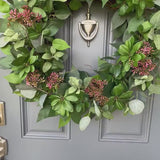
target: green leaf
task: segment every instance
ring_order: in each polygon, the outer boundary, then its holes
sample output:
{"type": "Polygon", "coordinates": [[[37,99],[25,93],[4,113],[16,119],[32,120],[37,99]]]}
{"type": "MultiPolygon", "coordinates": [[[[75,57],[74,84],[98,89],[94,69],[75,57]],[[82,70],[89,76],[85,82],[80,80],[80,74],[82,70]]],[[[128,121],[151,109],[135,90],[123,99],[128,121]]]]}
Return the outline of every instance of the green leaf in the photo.
{"type": "Polygon", "coordinates": [[[141,55],[137,54],[136,53],[133,57],[133,60],[137,62],[141,60],[142,59],[141,55]]]}
{"type": "Polygon", "coordinates": [[[78,101],[78,98],[76,96],[72,95],[68,96],[64,98],[69,101],[74,102],[78,101]]]}
{"type": "Polygon", "coordinates": [[[75,110],[72,114],[71,112],[71,118],[73,121],[74,122],[77,124],[79,124],[81,118],[81,114],[83,113],[75,112],[75,110]]]}
{"type": "Polygon", "coordinates": [[[57,60],[59,60],[59,58],[60,58],[65,54],[62,52],[56,52],[53,57],[57,60]]]}
{"type": "Polygon", "coordinates": [[[55,98],[51,103],[52,108],[54,108],[56,104],[60,102],[60,99],[59,98],[55,98]]]}
{"type": "Polygon", "coordinates": [[[63,40],[61,39],[54,39],[52,43],[53,47],[58,50],[66,50],[67,49],[71,47],[63,40]]]}
{"type": "Polygon", "coordinates": [[[121,67],[118,63],[118,65],[113,66],[113,73],[115,77],[118,77],[120,75],[121,71],[121,67]]]}
{"type": "Polygon", "coordinates": [[[145,82],[144,85],[143,83],[141,87],[142,91],[145,91],[147,86],[146,86],[145,82]]]}
{"type": "Polygon", "coordinates": [[[63,108],[64,107],[66,111],[71,112],[73,112],[73,104],[72,106],[71,102],[65,100],[63,104],[63,108]]]}
{"type": "Polygon", "coordinates": [[[113,116],[111,112],[107,111],[106,112],[102,112],[104,113],[102,114],[104,118],[109,119],[109,120],[114,118],[113,117],[113,116]]]}
{"type": "Polygon", "coordinates": [[[123,93],[118,97],[121,99],[127,99],[132,97],[133,93],[133,91],[128,91],[124,93],[123,93]]]}
{"type": "Polygon", "coordinates": [[[71,13],[69,9],[66,5],[62,5],[62,7],[55,10],[55,15],[58,19],[63,20],[67,19],[70,15],[71,13]]]}
{"type": "Polygon", "coordinates": [[[47,53],[45,53],[44,55],[43,53],[42,59],[49,60],[53,58],[51,54],[47,53]]]}
{"type": "Polygon", "coordinates": [[[57,103],[54,109],[57,113],[58,114],[62,116],[64,116],[66,112],[64,107],[63,102],[59,102],[61,103],[57,103]]]}
{"type": "Polygon", "coordinates": [[[144,18],[142,17],[140,18],[134,17],[129,21],[127,30],[129,33],[137,31],[137,30],[139,26],[140,25],[144,22],[144,18]]]}
{"type": "Polygon", "coordinates": [[[39,104],[42,108],[43,106],[43,105],[47,97],[47,94],[43,94],[40,98],[39,100],[39,104]]]}
{"type": "Polygon", "coordinates": [[[85,104],[84,103],[80,103],[76,105],[76,112],[81,112],[81,111],[83,108],[85,104]]]}
{"type": "Polygon", "coordinates": [[[0,36],[0,48],[5,47],[8,43],[9,42],[5,40],[5,36],[0,36]]]}
{"type": "Polygon", "coordinates": [[[139,41],[141,42],[137,42],[133,47],[131,51],[131,55],[134,55],[132,54],[136,53],[136,51],[137,51],[142,47],[143,43],[143,41],[139,41]]]}
{"type": "Polygon", "coordinates": [[[9,1],[13,1],[14,2],[14,6],[17,6],[15,7],[21,9],[22,6],[27,5],[27,0],[7,0],[9,1]]]}
{"type": "Polygon", "coordinates": [[[149,21],[145,21],[145,22],[141,24],[138,28],[138,30],[142,33],[148,32],[152,27],[153,26],[149,21]]]}
{"type": "Polygon", "coordinates": [[[19,40],[21,41],[17,41],[14,45],[15,50],[17,50],[19,48],[24,47],[25,41],[26,40],[19,40]]]}
{"type": "Polygon", "coordinates": [[[78,0],[71,0],[70,4],[69,2],[69,7],[73,10],[79,10],[82,6],[81,2],[78,0]]]}
{"type": "Polygon", "coordinates": [[[80,130],[83,131],[88,127],[91,121],[91,118],[89,116],[85,116],[87,117],[84,117],[80,120],[79,125],[80,130]]]}
{"type": "Polygon", "coordinates": [[[125,45],[123,44],[122,46],[121,44],[118,50],[118,51],[120,55],[125,55],[123,56],[129,55],[129,48],[125,45]]]}
{"type": "Polygon", "coordinates": [[[86,77],[84,80],[84,87],[87,88],[92,79],[92,77],[86,77]]]}
{"type": "Polygon", "coordinates": [[[63,96],[64,95],[66,90],[68,89],[69,85],[68,83],[61,83],[58,88],[57,93],[58,95],[63,96]]]}
{"type": "Polygon", "coordinates": [[[154,42],[157,49],[160,50],[160,42],[159,44],[160,40],[160,34],[156,34],[155,36],[154,34],[154,42]]]}
{"type": "Polygon", "coordinates": [[[11,63],[13,62],[14,58],[12,55],[8,55],[7,57],[0,58],[0,69],[10,69],[11,67],[11,63]]]}
{"type": "Polygon", "coordinates": [[[36,7],[34,7],[32,11],[33,12],[42,16],[43,18],[46,17],[46,14],[44,10],[40,8],[36,7]]]}
{"type": "Polygon", "coordinates": [[[5,19],[0,18],[0,25],[1,23],[0,28],[0,33],[3,33],[7,30],[8,26],[8,21],[9,20],[5,19]]]}
{"type": "Polygon", "coordinates": [[[44,119],[49,117],[49,115],[51,108],[52,107],[48,106],[43,108],[39,111],[39,112],[38,116],[37,121],[38,122],[44,119]]]}
{"type": "Polygon", "coordinates": [[[80,88],[82,84],[82,80],[75,77],[69,77],[69,81],[68,81],[71,86],[75,88],[80,88]]]}
{"type": "Polygon", "coordinates": [[[15,84],[15,88],[19,90],[32,90],[34,88],[23,83],[17,85],[16,85],[15,84]]]}
{"type": "Polygon", "coordinates": [[[143,80],[135,79],[134,84],[134,86],[138,86],[144,84],[145,82],[145,80],[143,80]]]}
{"type": "Polygon", "coordinates": [[[149,92],[149,94],[160,94],[160,85],[151,84],[148,88],[149,92]]]}
{"type": "Polygon", "coordinates": [[[31,0],[28,2],[28,6],[31,7],[32,7],[36,4],[37,0],[31,0]]]}
{"type": "Polygon", "coordinates": [[[8,3],[3,0],[0,0],[0,12],[4,13],[8,13],[10,11],[10,7],[8,3]]]}
{"type": "Polygon", "coordinates": [[[24,65],[26,63],[27,59],[25,56],[23,56],[16,58],[12,63],[12,65],[17,66],[24,65]]]}
{"type": "Polygon", "coordinates": [[[53,10],[53,0],[47,0],[45,4],[44,10],[48,13],[51,13],[53,10]]]}
{"type": "Polygon", "coordinates": [[[102,0],[102,7],[104,7],[109,0],[102,0]]]}
{"type": "Polygon", "coordinates": [[[31,56],[29,59],[29,63],[31,64],[35,63],[38,58],[38,56],[31,56]]]}
{"type": "Polygon", "coordinates": [[[70,87],[68,90],[68,94],[71,94],[73,93],[78,89],[74,87],[70,87]]]}
{"type": "Polygon", "coordinates": [[[26,98],[31,99],[35,97],[37,91],[35,90],[20,90],[21,95],[25,97],[26,98]]]}
{"type": "Polygon", "coordinates": [[[50,36],[54,36],[59,30],[63,25],[64,23],[64,21],[58,19],[54,19],[54,20],[49,22],[49,24],[48,24],[46,29],[49,29],[50,31],[49,37],[50,36]]]}
{"type": "Polygon", "coordinates": [[[131,66],[130,65],[129,61],[127,61],[124,66],[123,70],[124,72],[128,72],[129,71],[131,66]]]}
{"type": "Polygon", "coordinates": [[[99,118],[101,115],[101,113],[95,101],[93,101],[95,109],[95,113],[99,118]]]}
{"type": "Polygon", "coordinates": [[[53,0],[55,1],[62,2],[66,2],[68,0],[53,0]]]}
{"type": "Polygon", "coordinates": [[[70,116],[66,118],[64,118],[60,117],[59,122],[59,128],[63,127],[69,123],[71,119],[71,116],[70,116]]]}
{"type": "Polygon", "coordinates": [[[127,13],[128,7],[126,4],[124,4],[120,7],[119,11],[119,15],[122,16],[123,16],[127,13]]]}
{"type": "Polygon", "coordinates": [[[14,35],[15,33],[15,31],[9,28],[4,32],[4,35],[10,37],[14,35]]]}
{"type": "Polygon", "coordinates": [[[124,91],[125,90],[124,86],[120,83],[120,84],[114,87],[112,91],[112,95],[117,96],[121,95],[124,91]]]}
{"type": "Polygon", "coordinates": [[[5,79],[7,79],[9,83],[16,84],[18,84],[22,82],[22,80],[19,76],[18,74],[12,73],[10,74],[6,76],[5,75],[5,79]]]}
{"type": "Polygon", "coordinates": [[[39,44],[40,40],[39,42],[40,33],[34,32],[29,32],[29,38],[32,40],[36,40],[34,41],[30,41],[34,44],[35,44],[35,42],[37,43],[37,41],[36,41],[37,39],[39,44]],[[33,42],[34,42],[34,43],[33,43],[33,42]]]}
{"type": "Polygon", "coordinates": [[[122,110],[124,108],[124,104],[120,103],[122,102],[116,101],[115,106],[116,104],[117,109],[122,110]]]}
{"type": "Polygon", "coordinates": [[[156,28],[159,28],[160,24],[160,11],[159,11],[155,13],[150,20],[151,24],[156,28]]]}
{"type": "Polygon", "coordinates": [[[120,56],[119,61],[122,61],[123,63],[127,61],[128,61],[129,57],[130,56],[120,56]]]}
{"type": "Polygon", "coordinates": [[[13,36],[9,37],[6,36],[5,39],[6,42],[14,42],[19,40],[19,34],[17,33],[16,32],[13,36]]]}
{"type": "Polygon", "coordinates": [[[42,69],[44,73],[45,73],[51,69],[52,65],[53,64],[49,62],[45,62],[43,65],[42,69]]]}
{"type": "Polygon", "coordinates": [[[131,50],[135,41],[135,39],[132,35],[128,40],[125,41],[125,45],[127,46],[129,51],[131,50]]]}
{"type": "Polygon", "coordinates": [[[72,67],[68,75],[70,77],[74,77],[78,79],[80,79],[80,74],[78,70],[74,67],[72,67]]]}
{"type": "Polygon", "coordinates": [[[154,3],[159,6],[160,6],[160,1],[158,0],[154,0],[154,3]]]}

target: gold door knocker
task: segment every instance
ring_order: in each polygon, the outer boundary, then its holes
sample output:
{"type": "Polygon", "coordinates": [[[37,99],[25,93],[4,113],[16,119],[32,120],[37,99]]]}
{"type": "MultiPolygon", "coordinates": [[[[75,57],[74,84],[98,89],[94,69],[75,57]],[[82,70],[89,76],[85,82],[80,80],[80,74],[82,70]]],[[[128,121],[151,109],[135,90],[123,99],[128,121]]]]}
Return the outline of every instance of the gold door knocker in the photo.
{"type": "Polygon", "coordinates": [[[88,6],[88,11],[86,16],[86,20],[81,21],[79,24],[79,31],[84,40],[88,41],[87,42],[87,46],[90,47],[90,41],[94,39],[97,34],[98,30],[98,22],[94,21],[96,20],[91,20],[90,8],[88,6]]]}

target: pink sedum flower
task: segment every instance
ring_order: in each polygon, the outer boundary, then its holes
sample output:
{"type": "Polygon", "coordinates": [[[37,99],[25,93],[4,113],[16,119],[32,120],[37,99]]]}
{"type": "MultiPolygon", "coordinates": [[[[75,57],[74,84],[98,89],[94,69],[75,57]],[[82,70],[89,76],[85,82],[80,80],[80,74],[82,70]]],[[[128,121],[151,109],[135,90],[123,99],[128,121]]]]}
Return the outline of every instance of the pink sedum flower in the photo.
{"type": "Polygon", "coordinates": [[[147,57],[145,59],[141,60],[138,62],[138,66],[135,67],[131,61],[131,65],[132,71],[134,74],[137,74],[141,76],[147,75],[151,74],[149,73],[154,70],[156,66],[157,65],[153,63],[151,59],[151,57],[154,52],[153,47],[152,48],[149,42],[144,42],[143,46],[137,51],[137,54],[143,54],[147,57]]]}
{"type": "Polygon", "coordinates": [[[25,26],[30,27],[36,22],[40,22],[42,18],[42,16],[38,14],[37,16],[35,13],[31,12],[31,11],[28,6],[23,6],[22,8],[24,9],[23,12],[20,12],[16,9],[10,11],[10,17],[7,19],[12,22],[13,22],[17,21],[25,26]]]}
{"type": "Polygon", "coordinates": [[[151,71],[153,71],[156,66],[155,63],[154,65],[151,59],[145,59],[147,60],[142,60],[138,62],[138,66],[136,67],[132,66],[132,72],[135,74],[139,74],[140,76],[149,75],[151,71]]]}
{"type": "Polygon", "coordinates": [[[48,88],[51,89],[56,88],[54,87],[59,86],[59,84],[63,82],[63,78],[61,77],[60,76],[58,73],[54,72],[53,71],[47,79],[47,82],[46,83],[48,88]]]}
{"type": "Polygon", "coordinates": [[[108,103],[108,99],[107,97],[103,95],[103,90],[105,86],[106,84],[107,86],[107,81],[103,80],[100,80],[92,79],[89,85],[85,90],[85,92],[90,96],[88,97],[93,98],[97,101],[95,102],[98,102],[100,106],[103,106],[107,101],[108,103]]]}
{"type": "Polygon", "coordinates": [[[140,48],[137,52],[137,53],[141,53],[147,56],[152,55],[150,54],[154,53],[153,46],[152,48],[149,42],[144,42],[143,45],[144,46],[140,48]]]}
{"type": "Polygon", "coordinates": [[[26,78],[26,85],[34,87],[37,87],[39,83],[43,81],[43,79],[37,70],[36,71],[28,73],[27,77],[26,78]]]}

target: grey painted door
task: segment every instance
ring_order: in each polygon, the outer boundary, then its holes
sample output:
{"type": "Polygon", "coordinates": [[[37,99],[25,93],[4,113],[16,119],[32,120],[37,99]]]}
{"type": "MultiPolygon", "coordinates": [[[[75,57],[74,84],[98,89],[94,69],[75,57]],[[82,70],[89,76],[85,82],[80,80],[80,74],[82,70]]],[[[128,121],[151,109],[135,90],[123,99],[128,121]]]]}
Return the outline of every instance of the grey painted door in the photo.
{"type": "MultiPolygon", "coordinates": [[[[26,103],[15,95],[12,94],[8,84],[3,77],[8,74],[8,71],[4,71],[0,70],[0,99],[6,103],[6,113],[7,125],[0,128],[0,135],[8,140],[8,156],[5,157],[6,160],[98,160],[96,159],[102,160],[106,159],[111,160],[160,160],[160,154],[159,150],[160,144],[160,128],[158,124],[160,124],[160,96],[151,97],[146,100],[146,108],[142,115],[134,116],[128,116],[124,117],[118,112],[114,113],[115,119],[110,121],[106,120],[103,120],[99,122],[93,120],[91,124],[87,130],[83,132],[80,132],[78,126],[72,123],[61,129],[58,129],[58,118],[50,118],[36,124],[36,116],[39,109],[36,104],[26,103]]],[[[88,48],[85,41],[80,37],[78,30],[78,22],[86,18],[85,17],[86,10],[84,9],[74,14],[61,32],[60,35],[67,40],[71,44],[70,57],[67,67],[68,67],[72,64],[78,68],[92,73],[92,70],[96,68],[97,58],[113,54],[113,48],[109,45],[112,40],[112,35],[110,21],[112,13],[111,13],[105,9],[101,9],[100,5],[95,4],[92,8],[92,18],[99,22],[99,29],[97,37],[91,42],[91,47],[88,48]]]]}

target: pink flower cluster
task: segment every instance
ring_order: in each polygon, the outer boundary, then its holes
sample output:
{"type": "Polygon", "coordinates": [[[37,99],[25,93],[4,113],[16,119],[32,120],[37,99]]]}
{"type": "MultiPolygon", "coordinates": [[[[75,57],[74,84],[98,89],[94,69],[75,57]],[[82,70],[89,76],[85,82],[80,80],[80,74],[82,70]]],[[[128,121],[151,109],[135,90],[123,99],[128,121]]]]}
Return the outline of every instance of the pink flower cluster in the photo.
{"type": "Polygon", "coordinates": [[[88,97],[93,98],[97,101],[95,102],[98,102],[100,106],[102,106],[106,103],[107,103],[109,99],[105,96],[103,94],[104,86],[107,85],[107,81],[92,79],[89,85],[85,90],[85,92],[90,96],[88,97]]]}
{"type": "Polygon", "coordinates": [[[10,18],[9,16],[8,20],[13,22],[17,21],[25,26],[30,27],[36,22],[40,22],[42,18],[42,16],[38,14],[37,16],[35,13],[31,12],[31,10],[27,7],[29,6],[23,6],[22,8],[24,9],[23,12],[20,12],[16,9],[10,11],[10,18]]]}
{"type": "Polygon", "coordinates": [[[137,52],[137,54],[144,54],[146,56],[145,59],[141,60],[138,62],[138,66],[136,67],[132,64],[134,63],[131,63],[132,71],[135,74],[139,74],[140,76],[149,75],[152,70],[153,72],[154,68],[155,70],[156,64],[153,63],[151,59],[151,55],[154,53],[153,46],[152,48],[149,42],[144,42],[143,47],[140,48],[137,52]]]}
{"type": "Polygon", "coordinates": [[[53,71],[47,79],[47,82],[46,83],[48,88],[51,89],[57,86],[59,86],[60,83],[63,82],[63,78],[61,77],[60,76],[58,73],[54,72],[53,71]]]}
{"type": "Polygon", "coordinates": [[[43,79],[37,70],[36,71],[28,73],[27,77],[26,78],[26,83],[28,86],[37,87],[39,83],[43,81],[43,79]]]}
{"type": "Polygon", "coordinates": [[[144,42],[143,45],[143,47],[138,50],[137,53],[141,53],[147,56],[152,55],[150,54],[154,53],[153,46],[152,48],[149,42],[144,42]]]}
{"type": "Polygon", "coordinates": [[[149,73],[153,70],[155,70],[153,69],[157,66],[154,64],[153,63],[151,59],[144,59],[146,60],[142,60],[138,62],[138,66],[136,67],[132,66],[132,72],[135,74],[139,74],[140,76],[149,75],[149,73]]]}

